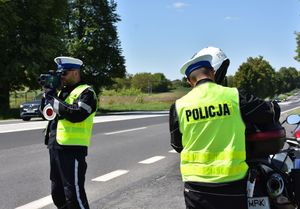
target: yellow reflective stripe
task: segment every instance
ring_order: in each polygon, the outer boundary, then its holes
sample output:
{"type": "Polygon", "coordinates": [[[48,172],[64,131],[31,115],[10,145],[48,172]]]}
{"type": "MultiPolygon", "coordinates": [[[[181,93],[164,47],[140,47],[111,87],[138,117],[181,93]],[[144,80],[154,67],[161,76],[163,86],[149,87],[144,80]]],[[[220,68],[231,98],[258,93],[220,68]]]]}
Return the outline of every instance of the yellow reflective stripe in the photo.
{"type": "Polygon", "coordinates": [[[193,163],[194,162],[203,163],[209,161],[213,161],[220,160],[224,161],[225,160],[233,160],[231,159],[238,160],[245,160],[246,154],[246,152],[244,151],[227,151],[225,152],[182,152],[181,155],[181,161],[184,162],[189,162],[193,163]]]}
{"type": "Polygon", "coordinates": [[[58,137],[56,137],[60,139],[63,138],[80,138],[84,139],[86,137],[91,135],[91,133],[86,131],[85,132],[83,131],[79,132],[75,132],[69,133],[66,134],[64,133],[57,134],[58,137]]]}
{"type": "Polygon", "coordinates": [[[65,100],[65,102],[67,102],[69,104],[73,104],[74,100],[76,100],[81,93],[86,89],[90,87],[89,85],[84,84],[79,86],[78,86],[74,89],[73,90],[65,100]]]}
{"type": "Polygon", "coordinates": [[[75,133],[80,133],[89,132],[85,129],[88,127],[84,128],[85,127],[81,128],[73,127],[69,127],[63,126],[65,127],[61,127],[57,130],[62,131],[63,131],[75,133]]]}
{"type": "Polygon", "coordinates": [[[246,163],[241,163],[241,164],[234,166],[233,165],[229,166],[208,166],[210,165],[205,166],[196,164],[181,164],[181,172],[183,175],[192,176],[192,175],[199,176],[236,176],[247,171],[248,167],[246,163]]]}
{"type": "Polygon", "coordinates": [[[76,138],[74,135],[72,138],[64,138],[61,140],[57,140],[57,142],[61,145],[74,145],[89,146],[90,144],[90,142],[88,138],[84,139],[83,140],[80,136],[80,138],[76,138]]]}

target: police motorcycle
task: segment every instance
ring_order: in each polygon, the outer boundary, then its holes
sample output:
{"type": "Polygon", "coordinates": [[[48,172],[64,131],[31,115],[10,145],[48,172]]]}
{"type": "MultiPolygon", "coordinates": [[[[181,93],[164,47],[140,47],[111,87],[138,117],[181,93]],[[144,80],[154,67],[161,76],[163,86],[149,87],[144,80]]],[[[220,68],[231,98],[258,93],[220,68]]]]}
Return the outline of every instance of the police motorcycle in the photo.
{"type": "Polygon", "coordinates": [[[247,186],[248,204],[248,209],[295,209],[300,208],[300,115],[290,115],[280,125],[264,128],[264,130],[258,130],[257,126],[255,133],[248,133],[246,138],[247,160],[249,167],[247,186]],[[286,137],[285,130],[281,125],[285,123],[292,125],[296,125],[296,127],[292,133],[293,137],[290,138],[286,137]]]}
{"type": "MultiPolygon", "coordinates": [[[[57,72],[51,71],[49,71],[49,72],[45,74],[41,74],[38,79],[38,83],[46,90],[55,92],[61,85],[61,80],[60,82],[61,76],[61,71],[55,71],[57,72]]],[[[54,119],[56,117],[56,113],[54,112],[53,108],[47,100],[47,99],[41,101],[44,103],[40,105],[44,108],[40,110],[42,113],[44,118],[49,121],[54,119]]]]}

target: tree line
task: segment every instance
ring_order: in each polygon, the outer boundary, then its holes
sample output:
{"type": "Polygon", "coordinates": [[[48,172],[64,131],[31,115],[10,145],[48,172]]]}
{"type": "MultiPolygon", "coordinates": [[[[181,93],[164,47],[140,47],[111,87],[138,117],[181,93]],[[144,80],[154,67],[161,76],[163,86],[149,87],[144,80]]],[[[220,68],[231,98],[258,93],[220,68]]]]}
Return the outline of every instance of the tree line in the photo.
{"type": "Polygon", "coordinates": [[[114,79],[114,83],[109,89],[117,90],[126,89],[138,89],[142,92],[145,93],[153,93],[166,92],[173,88],[173,84],[172,83],[169,79],[167,79],[163,73],[153,73],[155,74],[144,72],[140,72],[142,73],[137,73],[133,75],[128,74],[123,78],[118,78],[114,79]]]}
{"type": "MultiPolygon", "coordinates": [[[[242,88],[262,98],[273,97],[282,93],[286,93],[291,91],[295,89],[300,89],[300,71],[293,67],[282,67],[277,71],[273,68],[269,62],[262,57],[264,56],[254,57],[249,57],[246,62],[242,63],[235,74],[236,75],[228,76],[226,81],[228,86],[242,88]]],[[[300,32],[295,32],[296,40],[296,47],[294,59],[299,62],[300,60],[300,32]]]]}
{"type": "MultiPolygon", "coordinates": [[[[270,63],[261,56],[256,57],[250,57],[243,63],[239,67],[234,75],[227,76],[224,85],[245,89],[245,90],[262,98],[272,98],[277,95],[289,92],[300,87],[300,71],[293,67],[282,67],[277,71],[272,67],[270,63]]],[[[157,73],[153,74],[149,73],[138,73],[134,75],[126,75],[126,77],[114,79],[114,84],[109,88],[116,90],[133,88],[138,89],[145,93],[156,92],[163,92],[168,91],[173,88],[182,87],[189,87],[186,79],[170,81],[161,73],[157,73]]]]}
{"type": "Polygon", "coordinates": [[[242,63],[239,67],[236,73],[232,76],[227,76],[227,85],[232,87],[236,87],[244,89],[262,98],[271,97],[271,98],[282,93],[286,93],[300,87],[300,71],[293,67],[282,67],[277,71],[271,66],[269,62],[265,60],[262,56],[253,58],[249,57],[246,62],[242,63]]]}

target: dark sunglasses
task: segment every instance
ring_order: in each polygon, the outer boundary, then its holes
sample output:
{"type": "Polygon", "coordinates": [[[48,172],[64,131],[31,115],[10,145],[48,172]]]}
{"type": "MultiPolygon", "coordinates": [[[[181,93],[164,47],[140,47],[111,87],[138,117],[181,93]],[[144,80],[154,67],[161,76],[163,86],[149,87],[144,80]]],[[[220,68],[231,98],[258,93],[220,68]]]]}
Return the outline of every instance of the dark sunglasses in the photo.
{"type": "Polygon", "coordinates": [[[61,72],[61,76],[65,76],[71,71],[75,71],[72,69],[67,69],[69,70],[65,70],[61,72]]]}

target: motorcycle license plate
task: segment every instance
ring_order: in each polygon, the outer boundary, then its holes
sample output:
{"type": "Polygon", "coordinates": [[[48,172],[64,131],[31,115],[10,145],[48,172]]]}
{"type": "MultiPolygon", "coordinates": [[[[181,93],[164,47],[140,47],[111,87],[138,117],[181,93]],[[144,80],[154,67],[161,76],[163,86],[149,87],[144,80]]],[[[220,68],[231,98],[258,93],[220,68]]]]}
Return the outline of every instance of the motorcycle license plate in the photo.
{"type": "Polygon", "coordinates": [[[254,197],[252,198],[248,198],[248,209],[270,209],[270,206],[268,197],[254,197]]]}

